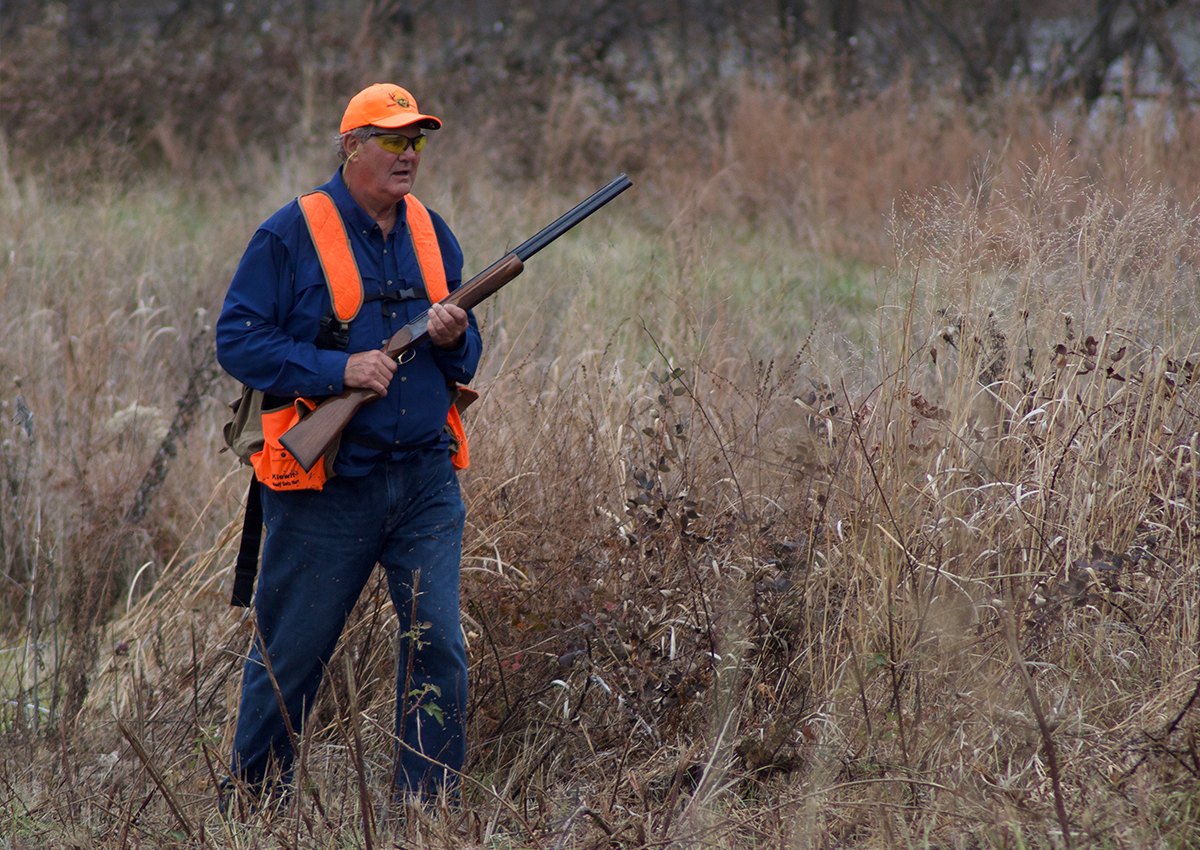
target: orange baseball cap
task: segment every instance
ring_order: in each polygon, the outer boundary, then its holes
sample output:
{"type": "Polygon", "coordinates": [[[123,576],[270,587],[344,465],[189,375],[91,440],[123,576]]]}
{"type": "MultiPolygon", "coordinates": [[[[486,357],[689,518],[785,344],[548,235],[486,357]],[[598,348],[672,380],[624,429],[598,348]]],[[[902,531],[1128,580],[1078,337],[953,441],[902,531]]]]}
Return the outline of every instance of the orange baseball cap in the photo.
{"type": "Polygon", "coordinates": [[[345,110],[339,132],[344,133],[356,128],[370,125],[388,128],[399,128],[416,124],[426,129],[438,129],[441,125],[441,120],[433,116],[421,114],[411,93],[397,85],[380,83],[368,87],[353,97],[345,110]]]}

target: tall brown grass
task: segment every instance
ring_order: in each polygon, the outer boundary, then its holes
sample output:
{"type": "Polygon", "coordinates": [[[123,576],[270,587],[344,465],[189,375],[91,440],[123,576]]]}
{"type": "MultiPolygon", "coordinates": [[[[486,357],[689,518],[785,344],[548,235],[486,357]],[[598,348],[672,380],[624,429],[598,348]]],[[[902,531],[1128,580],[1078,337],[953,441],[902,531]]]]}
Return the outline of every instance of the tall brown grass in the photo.
{"type": "Polygon", "coordinates": [[[217,382],[143,520],[129,523],[128,507],[187,381],[204,367],[194,352],[256,221],[332,168],[320,150],[275,160],[251,151],[201,184],[165,176],[118,190],[60,193],[17,163],[3,169],[0,281],[8,324],[1,355],[10,428],[0,509],[5,557],[2,687],[4,831],[14,846],[322,846],[390,841],[418,846],[1172,847],[1194,844],[1197,795],[1197,391],[1196,163],[1188,116],[1053,118],[1015,92],[975,111],[899,89],[878,100],[832,111],[746,87],[729,106],[727,129],[683,133],[614,119],[564,84],[565,105],[546,126],[524,128],[550,176],[536,183],[504,182],[494,148],[451,122],[426,159],[418,193],[452,222],[477,270],[620,167],[632,172],[636,190],[531,263],[527,273],[479,311],[488,345],[479,380],[485,399],[471,410],[463,623],[472,656],[472,746],[460,812],[373,821],[391,776],[394,627],[383,584],[363,594],[303,737],[305,782],[283,811],[228,824],[215,813],[250,623],[226,605],[244,477],[218,446],[228,382],[217,382]],[[597,158],[578,160],[586,136],[597,158]]]}

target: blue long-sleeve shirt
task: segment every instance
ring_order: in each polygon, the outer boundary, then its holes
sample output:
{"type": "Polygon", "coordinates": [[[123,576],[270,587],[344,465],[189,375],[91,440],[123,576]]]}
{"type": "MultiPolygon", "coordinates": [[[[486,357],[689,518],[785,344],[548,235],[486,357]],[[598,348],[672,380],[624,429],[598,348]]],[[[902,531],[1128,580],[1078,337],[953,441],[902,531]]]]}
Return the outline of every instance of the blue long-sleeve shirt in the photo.
{"type": "MultiPolygon", "coordinates": [[[[287,397],[320,397],[342,393],[345,364],[352,353],[381,348],[394,333],[431,306],[426,297],[400,301],[366,301],[350,326],[349,345],[342,351],[316,348],[321,319],[330,312],[331,304],[322,268],[297,201],[293,201],[265,221],[253,236],[230,285],[216,328],[217,357],[222,367],[240,382],[273,395],[287,397]]],[[[425,343],[394,374],[386,396],[363,407],[348,424],[333,470],[339,475],[362,475],[389,453],[378,448],[383,443],[400,448],[450,446],[444,428],[451,399],[447,381],[468,384],[478,366],[482,345],[476,320],[469,311],[469,325],[460,347],[447,351],[425,343]],[[361,437],[367,446],[351,441],[361,437]]],[[[425,285],[407,228],[405,204],[400,201],[396,225],[385,236],[375,221],[352,199],[339,171],[320,189],[329,193],[342,216],[367,297],[425,285]]],[[[442,218],[430,210],[450,292],[461,284],[463,256],[458,242],[442,218]]]]}

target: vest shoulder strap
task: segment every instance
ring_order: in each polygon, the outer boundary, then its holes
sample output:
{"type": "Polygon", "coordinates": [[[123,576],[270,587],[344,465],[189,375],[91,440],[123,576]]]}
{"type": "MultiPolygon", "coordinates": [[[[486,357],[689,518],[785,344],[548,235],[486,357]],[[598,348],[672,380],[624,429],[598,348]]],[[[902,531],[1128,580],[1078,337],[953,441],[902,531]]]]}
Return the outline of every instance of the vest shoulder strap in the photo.
{"type": "Polygon", "coordinates": [[[342,218],[331,197],[323,191],[315,191],[301,196],[298,200],[323,270],[334,314],[341,323],[348,324],[356,317],[363,303],[363,289],[360,275],[342,218]]]}
{"type": "MultiPolygon", "coordinates": [[[[406,211],[408,227],[425,283],[425,287],[431,303],[443,300],[449,293],[441,251],[430,214],[425,206],[410,193],[406,198],[406,211]]],[[[466,469],[469,465],[469,452],[465,433],[458,408],[452,404],[448,413],[447,422],[455,443],[453,462],[456,469],[466,469]]],[[[452,385],[456,397],[463,389],[452,385]]]]}
{"type": "Polygon", "coordinates": [[[449,293],[441,251],[429,211],[414,195],[408,194],[405,199],[408,228],[422,274],[425,279],[425,287],[431,303],[443,300],[449,293]]]}

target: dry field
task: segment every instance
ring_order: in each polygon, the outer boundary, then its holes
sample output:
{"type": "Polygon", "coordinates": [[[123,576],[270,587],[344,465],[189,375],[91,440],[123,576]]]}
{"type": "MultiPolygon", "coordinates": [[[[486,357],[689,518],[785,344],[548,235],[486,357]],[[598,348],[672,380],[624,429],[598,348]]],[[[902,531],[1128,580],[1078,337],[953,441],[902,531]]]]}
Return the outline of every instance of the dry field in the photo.
{"type": "Polygon", "coordinates": [[[488,140],[511,127],[447,128],[425,154],[418,195],[452,222],[475,272],[622,169],[636,187],[530,263],[526,273],[478,311],[486,338],[480,403],[471,410],[463,623],[472,655],[472,739],[461,810],[397,821],[382,811],[390,766],[394,633],[384,585],[372,584],[359,605],[302,739],[302,787],[281,811],[226,822],[216,809],[250,623],[227,602],[246,474],[220,449],[224,404],[237,390],[212,364],[210,326],[230,273],[257,222],[333,168],[321,140],[143,175],[132,152],[113,151],[111,172],[84,180],[64,160],[0,162],[0,400],[4,433],[0,493],[0,839],[6,848],[252,847],[733,848],[1189,847],[1200,843],[1200,385],[1196,118],[1153,108],[1136,117],[1049,114],[1016,93],[972,109],[900,88],[854,105],[799,103],[748,86],[736,94],[723,127],[685,133],[608,114],[582,90],[564,89],[544,125],[519,128],[543,178],[519,181],[488,140]]]}

